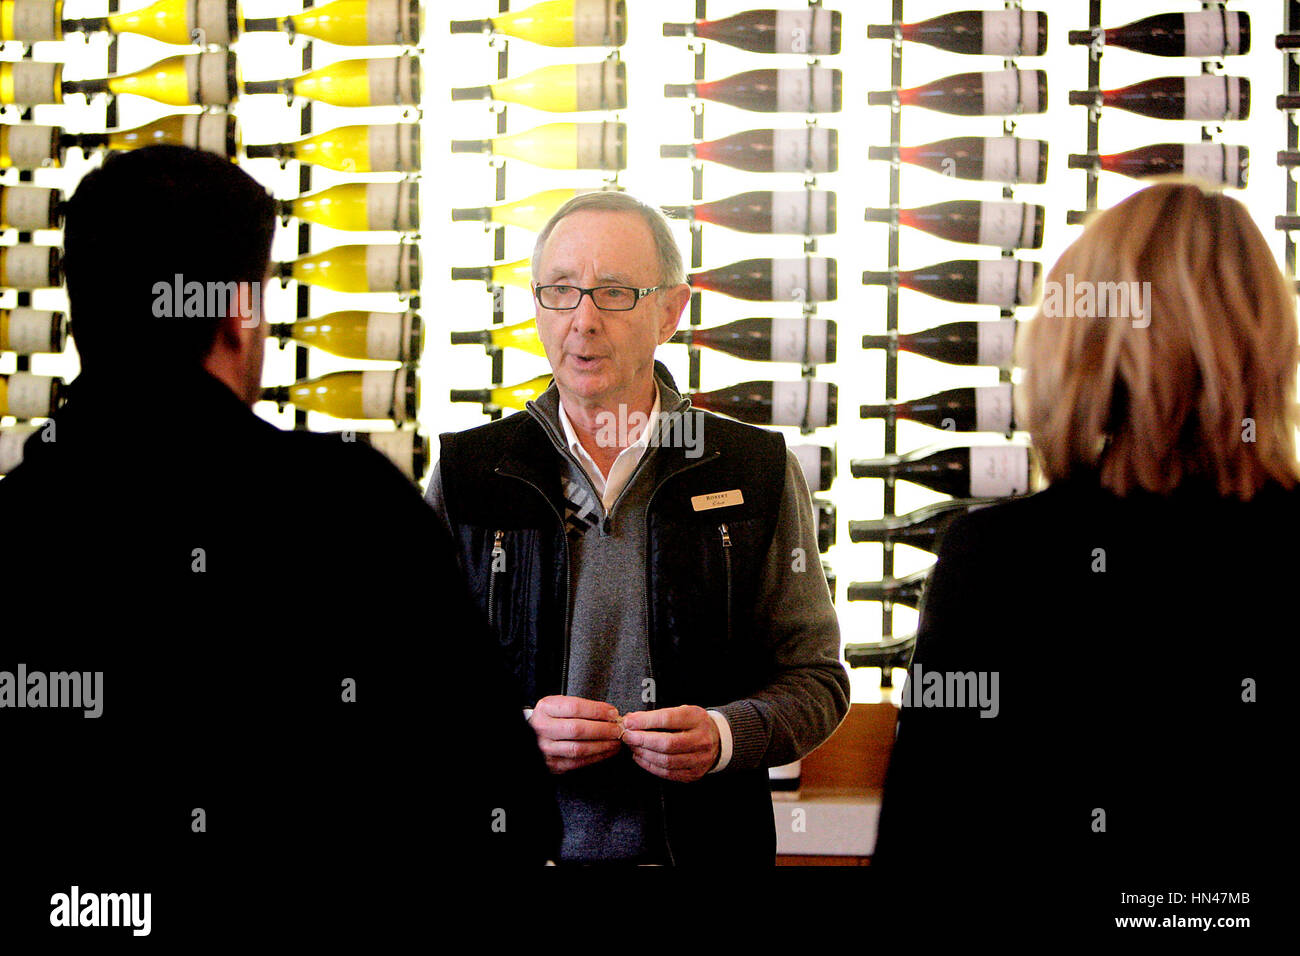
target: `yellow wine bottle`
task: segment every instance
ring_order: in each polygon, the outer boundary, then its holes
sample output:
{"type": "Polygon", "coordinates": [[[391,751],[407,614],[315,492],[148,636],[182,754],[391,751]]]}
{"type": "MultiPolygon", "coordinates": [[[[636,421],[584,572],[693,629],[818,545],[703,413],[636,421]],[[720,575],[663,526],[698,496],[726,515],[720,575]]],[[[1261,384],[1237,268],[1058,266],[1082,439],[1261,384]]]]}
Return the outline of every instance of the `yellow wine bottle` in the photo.
{"type": "Polygon", "coordinates": [[[244,154],[249,158],[275,158],[282,163],[291,159],[349,173],[390,172],[414,172],[420,169],[419,139],[420,129],[418,122],[370,126],[344,126],[288,143],[247,145],[244,154]]]}
{"type": "Polygon", "coordinates": [[[351,244],[343,245],[278,264],[277,269],[281,278],[342,292],[368,293],[373,292],[395,292],[405,294],[419,289],[420,279],[420,259],[418,247],[410,243],[380,245],[351,244]]]}
{"type": "Polygon", "coordinates": [[[386,456],[409,479],[414,482],[422,481],[430,462],[428,439],[413,429],[399,428],[392,431],[368,431],[352,430],[334,433],[347,442],[360,442],[369,445],[386,456]]]}
{"type": "Polygon", "coordinates": [[[32,435],[41,430],[41,426],[25,425],[16,425],[0,429],[0,475],[10,474],[22,462],[25,443],[30,439],[32,435]]]}
{"type": "Polygon", "coordinates": [[[0,40],[16,40],[26,43],[63,39],[65,34],[77,32],[86,33],[106,31],[144,35],[165,43],[227,46],[238,37],[239,21],[236,0],[162,0],[133,11],[92,18],[63,19],[63,0],[0,0],[0,40]]]}
{"type": "Polygon", "coordinates": [[[514,103],[549,112],[575,112],[624,109],[627,105],[626,65],[620,60],[605,60],[595,63],[549,65],[519,76],[484,86],[457,88],[451,90],[452,101],[489,99],[514,103]]]}
{"type": "Polygon", "coordinates": [[[534,318],[526,321],[509,325],[494,326],[488,329],[450,333],[451,344],[479,344],[490,350],[505,348],[512,348],[545,358],[545,353],[534,318]]]}
{"type": "Polygon", "coordinates": [[[398,424],[416,419],[419,405],[419,379],[415,367],[403,366],[394,370],[341,371],[298,381],[291,385],[264,388],[262,398],[282,406],[290,404],[299,409],[346,419],[390,419],[398,424]]]}
{"type": "Polygon", "coordinates": [[[333,312],[316,318],[300,319],[292,323],[272,324],[268,331],[282,340],[289,339],[344,358],[375,360],[393,360],[405,363],[418,361],[423,348],[424,331],[421,317],[413,312],[395,313],[349,310],[333,312]]]}
{"type": "Polygon", "coordinates": [[[63,82],[63,93],[80,93],[88,97],[104,93],[133,94],[171,105],[229,105],[237,96],[239,78],[235,53],[227,51],[178,55],[166,58],[142,70],[100,78],[63,82]]]}
{"type": "Polygon", "coordinates": [[[549,374],[545,374],[518,384],[485,389],[453,389],[450,393],[450,400],[454,402],[476,402],[492,408],[507,408],[523,410],[528,402],[537,399],[549,386],[553,377],[549,374]]]}
{"type": "Polygon", "coordinates": [[[626,124],[619,122],[561,123],[548,124],[514,134],[481,140],[453,140],[451,146],[452,153],[485,153],[519,159],[541,167],[560,169],[620,170],[626,168],[626,124]]]}
{"type": "Polygon", "coordinates": [[[450,32],[456,34],[491,32],[504,34],[541,45],[556,47],[601,46],[622,46],[626,40],[626,5],[624,0],[547,0],[516,11],[499,14],[489,19],[451,21],[450,32]]]}
{"type": "Polygon", "coordinates": [[[282,215],[341,230],[356,231],[387,231],[410,232],[419,228],[419,204],[418,183],[411,181],[393,183],[344,183],[279,203],[282,215]]]}
{"type": "Polygon", "coordinates": [[[398,45],[413,46],[419,43],[423,22],[419,0],[334,0],[321,6],[280,18],[245,19],[244,32],[286,32],[292,36],[298,33],[335,44],[370,46],[398,45]]]}
{"type": "Polygon", "coordinates": [[[421,73],[419,61],[407,54],[392,57],[338,61],[325,67],[289,79],[243,82],[244,95],[283,93],[342,107],[401,105],[419,104],[421,73]]]}
{"type": "Polygon", "coordinates": [[[0,374],[0,418],[11,416],[21,420],[51,417],[59,406],[64,382],[60,378],[33,374],[29,372],[16,372],[8,375],[0,374]]]}
{"type": "Polygon", "coordinates": [[[16,307],[9,309],[0,309],[0,352],[9,351],[25,355],[40,353],[58,354],[63,351],[67,338],[67,324],[63,312],[40,310],[27,307],[16,307]]]}
{"type": "Polygon", "coordinates": [[[62,63],[20,60],[0,63],[0,104],[7,105],[30,106],[62,103],[64,92],[72,92],[73,83],[62,81],[62,63]]]}
{"type": "Polygon", "coordinates": [[[517,226],[535,232],[539,231],[557,210],[576,195],[596,191],[590,188],[571,188],[546,190],[515,201],[480,207],[453,208],[451,217],[453,221],[480,221],[517,226]]]}
{"type": "Polygon", "coordinates": [[[59,127],[23,123],[13,124],[0,124],[0,169],[10,168],[29,169],[58,167],[62,165],[64,148],[67,144],[63,133],[59,127]]]}
{"type": "Polygon", "coordinates": [[[481,280],[493,285],[511,285],[526,289],[530,288],[531,280],[531,259],[526,258],[484,267],[451,267],[451,276],[452,280],[481,280]]]}
{"type": "Polygon", "coordinates": [[[0,228],[11,228],[26,232],[42,229],[58,228],[61,216],[61,198],[58,190],[45,187],[16,185],[12,186],[0,186],[0,228]]]}
{"type": "Polygon", "coordinates": [[[62,137],[61,144],[76,146],[85,151],[104,149],[121,151],[161,144],[186,146],[211,152],[233,161],[238,154],[239,136],[235,118],[227,113],[214,112],[194,114],[175,114],[138,127],[112,130],[102,133],[73,134],[62,137]]]}
{"type": "Polygon", "coordinates": [[[23,243],[10,246],[0,247],[0,288],[26,290],[56,287],[60,285],[60,257],[58,247],[34,245],[23,243]]]}

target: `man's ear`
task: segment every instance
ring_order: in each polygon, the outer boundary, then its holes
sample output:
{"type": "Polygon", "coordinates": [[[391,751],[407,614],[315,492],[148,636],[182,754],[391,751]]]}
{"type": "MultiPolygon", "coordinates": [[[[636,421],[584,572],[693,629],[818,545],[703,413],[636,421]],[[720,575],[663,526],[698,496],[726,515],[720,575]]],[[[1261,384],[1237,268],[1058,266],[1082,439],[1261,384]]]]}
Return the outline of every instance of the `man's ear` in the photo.
{"type": "Polygon", "coordinates": [[[668,289],[663,290],[664,305],[659,324],[658,344],[665,344],[676,331],[679,325],[681,317],[690,299],[692,292],[691,286],[685,283],[681,283],[668,289]]]}

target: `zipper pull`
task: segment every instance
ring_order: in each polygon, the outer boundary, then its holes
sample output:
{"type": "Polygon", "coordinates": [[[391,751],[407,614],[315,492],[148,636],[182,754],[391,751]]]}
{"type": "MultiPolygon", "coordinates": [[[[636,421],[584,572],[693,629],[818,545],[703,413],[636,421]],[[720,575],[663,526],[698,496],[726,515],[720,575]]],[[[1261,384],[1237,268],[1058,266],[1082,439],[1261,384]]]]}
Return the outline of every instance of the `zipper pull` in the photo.
{"type": "Polygon", "coordinates": [[[726,524],[719,524],[721,534],[723,548],[730,548],[732,545],[730,536],[726,524]]]}
{"type": "Polygon", "coordinates": [[[491,570],[494,575],[499,571],[505,571],[504,563],[505,553],[503,545],[504,531],[498,530],[494,534],[494,542],[491,554],[491,570]]]}

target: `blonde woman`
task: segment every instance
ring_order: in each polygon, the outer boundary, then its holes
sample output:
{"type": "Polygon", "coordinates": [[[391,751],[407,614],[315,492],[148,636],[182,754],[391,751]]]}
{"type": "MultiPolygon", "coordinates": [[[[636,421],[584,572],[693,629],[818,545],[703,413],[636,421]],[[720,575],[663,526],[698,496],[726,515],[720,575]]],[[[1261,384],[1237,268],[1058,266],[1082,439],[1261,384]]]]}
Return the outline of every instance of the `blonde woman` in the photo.
{"type": "Polygon", "coordinates": [[[1019,426],[1029,432],[1048,486],[1037,494],[974,511],[949,526],[921,613],[911,683],[885,788],[875,864],[1009,875],[1020,892],[1052,894],[1088,873],[1090,894],[1058,899],[1058,907],[1117,905],[1125,888],[1185,886],[1194,875],[1225,884],[1252,879],[1283,818],[1273,813],[1280,745],[1281,654],[1294,643],[1292,597],[1299,585],[1300,510],[1294,408],[1299,348],[1293,289],[1243,205],[1226,195],[1181,182],[1164,181],[1097,215],[1049,272],[1037,316],[1023,328],[1016,352],[1025,377],[1016,392],[1019,426]]]}

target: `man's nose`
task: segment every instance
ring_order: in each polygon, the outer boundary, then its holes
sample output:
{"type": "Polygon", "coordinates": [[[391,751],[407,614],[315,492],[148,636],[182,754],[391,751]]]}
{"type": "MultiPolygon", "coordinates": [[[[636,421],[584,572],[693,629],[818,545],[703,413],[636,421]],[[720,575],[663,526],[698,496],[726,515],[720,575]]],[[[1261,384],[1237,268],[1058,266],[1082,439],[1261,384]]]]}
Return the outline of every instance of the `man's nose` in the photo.
{"type": "Polygon", "coordinates": [[[597,332],[603,322],[603,313],[596,307],[592,294],[584,294],[574,312],[573,325],[575,330],[585,334],[597,332]]]}

